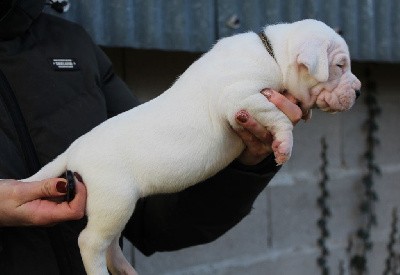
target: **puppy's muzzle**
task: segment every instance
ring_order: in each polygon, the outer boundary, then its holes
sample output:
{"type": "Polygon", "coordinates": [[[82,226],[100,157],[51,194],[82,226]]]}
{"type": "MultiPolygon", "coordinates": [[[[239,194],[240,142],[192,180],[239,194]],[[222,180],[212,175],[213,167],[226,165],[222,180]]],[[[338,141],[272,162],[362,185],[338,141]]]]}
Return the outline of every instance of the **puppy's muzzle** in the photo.
{"type": "Polygon", "coordinates": [[[359,90],[355,90],[356,100],[361,94],[361,92],[359,90]]]}

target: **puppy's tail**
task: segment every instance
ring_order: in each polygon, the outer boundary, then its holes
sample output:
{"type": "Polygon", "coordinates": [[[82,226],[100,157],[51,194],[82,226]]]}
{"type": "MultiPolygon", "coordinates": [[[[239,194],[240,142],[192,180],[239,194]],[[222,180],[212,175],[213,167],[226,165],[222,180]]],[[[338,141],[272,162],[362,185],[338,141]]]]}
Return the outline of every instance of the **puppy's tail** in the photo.
{"type": "Polygon", "coordinates": [[[39,181],[44,179],[51,178],[59,177],[66,171],[67,167],[67,151],[58,156],[52,161],[40,169],[37,173],[26,179],[20,180],[26,182],[35,181],[39,181]]]}

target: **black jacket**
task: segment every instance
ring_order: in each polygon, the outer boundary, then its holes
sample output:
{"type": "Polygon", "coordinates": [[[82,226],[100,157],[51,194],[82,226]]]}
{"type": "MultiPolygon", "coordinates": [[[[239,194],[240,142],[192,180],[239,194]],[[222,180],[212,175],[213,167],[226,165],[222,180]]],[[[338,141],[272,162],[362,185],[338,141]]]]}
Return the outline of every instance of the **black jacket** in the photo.
{"type": "MultiPolygon", "coordinates": [[[[114,74],[109,59],[92,41],[85,31],[77,25],[50,15],[39,14],[28,17],[32,19],[23,31],[6,29],[7,33],[2,36],[4,27],[0,21],[0,68],[0,178],[26,178],[67,148],[71,142],[109,117],[136,106],[138,102],[123,82],[114,74]]],[[[258,166],[250,168],[234,163],[210,179],[176,194],[160,195],[141,199],[138,203],[133,216],[127,225],[123,235],[147,256],[157,251],[173,250],[214,240],[236,224],[251,211],[252,203],[276,172],[276,165],[271,157],[258,166]]],[[[0,274],[84,274],[76,238],[85,225],[85,219],[60,224],[50,227],[0,227],[0,274]]]]}

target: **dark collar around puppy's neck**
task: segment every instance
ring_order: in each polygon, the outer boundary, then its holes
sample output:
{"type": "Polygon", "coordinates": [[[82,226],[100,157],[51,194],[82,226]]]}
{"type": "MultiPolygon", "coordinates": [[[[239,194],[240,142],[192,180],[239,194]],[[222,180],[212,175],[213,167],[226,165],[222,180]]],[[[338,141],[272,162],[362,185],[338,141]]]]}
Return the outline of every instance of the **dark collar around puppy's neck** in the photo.
{"type": "Polygon", "coordinates": [[[263,31],[259,33],[259,36],[261,40],[269,54],[273,57],[276,62],[277,62],[277,61],[274,55],[273,49],[270,42],[268,38],[263,31]]]}

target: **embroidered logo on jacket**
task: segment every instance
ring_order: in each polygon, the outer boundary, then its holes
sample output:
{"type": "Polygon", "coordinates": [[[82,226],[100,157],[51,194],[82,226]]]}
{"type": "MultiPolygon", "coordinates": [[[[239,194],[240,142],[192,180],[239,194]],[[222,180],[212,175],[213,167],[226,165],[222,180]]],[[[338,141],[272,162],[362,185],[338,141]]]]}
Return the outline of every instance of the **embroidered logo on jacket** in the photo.
{"type": "Polygon", "coordinates": [[[70,58],[53,58],[52,61],[52,66],[54,70],[59,71],[74,71],[79,70],[78,66],[74,59],[70,58]]]}

